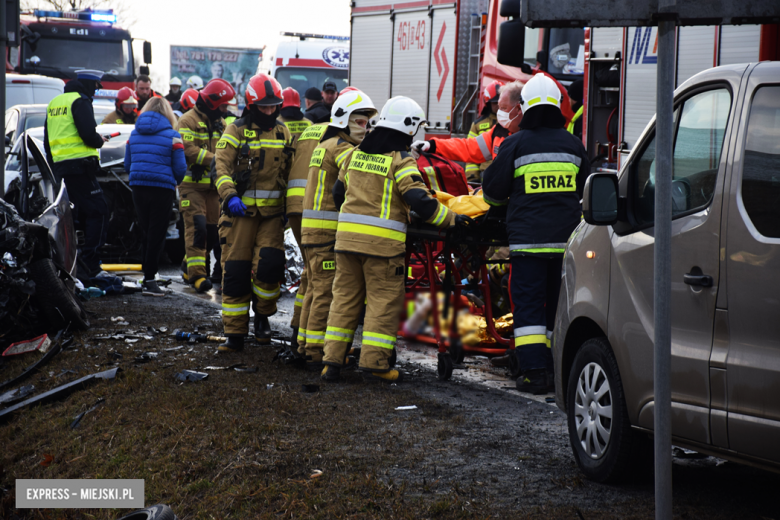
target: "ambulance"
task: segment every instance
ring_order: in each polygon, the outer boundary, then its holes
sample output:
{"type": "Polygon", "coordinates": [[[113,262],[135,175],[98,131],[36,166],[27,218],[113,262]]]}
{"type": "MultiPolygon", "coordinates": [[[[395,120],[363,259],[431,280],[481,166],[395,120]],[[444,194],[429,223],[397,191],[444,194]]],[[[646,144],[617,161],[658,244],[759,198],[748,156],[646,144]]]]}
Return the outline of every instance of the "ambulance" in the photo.
{"type": "Polygon", "coordinates": [[[283,88],[292,87],[298,92],[303,103],[305,91],[312,86],[321,90],[326,81],[334,81],[339,91],[348,85],[348,78],[350,59],[349,37],[314,34],[282,32],[282,36],[290,37],[289,41],[280,42],[273,60],[271,73],[280,83],[283,88]]]}

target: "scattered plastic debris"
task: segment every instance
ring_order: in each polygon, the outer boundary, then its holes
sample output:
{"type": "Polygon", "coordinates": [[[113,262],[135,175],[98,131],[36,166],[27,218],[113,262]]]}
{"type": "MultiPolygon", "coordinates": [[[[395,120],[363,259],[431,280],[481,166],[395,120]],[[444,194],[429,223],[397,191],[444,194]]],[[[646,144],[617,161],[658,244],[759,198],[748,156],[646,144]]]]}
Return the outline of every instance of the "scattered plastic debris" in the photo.
{"type": "Polygon", "coordinates": [[[112,369],[88,375],[74,381],[33,397],[13,406],[3,409],[0,413],[0,421],[4,421],[8,419],[10,415],[22,408],[35,404],[40,404],[64,397],[77,389],[81,389],[99,379],[103,379],[107,380],[115,378],[120,368],[112,368],[112,369]]]}
{"type": "Polygon", "coordinates": [[[173,334],[176,339],[186,341],[190,343],[223,342],[227,340],[227,338],[221,336],[203,335],[195,333],[186,332],[179,329],[176,329],[173,334]]]}
{"type": "Polygon", "coordinates": [[[110,318],[111,322],[118,322],[125,321],[124,317],[118,316],[116,317],[112,317],[110,318]]]}
{"type": "Polygon", "coordinates": [[[173,347],[164,349],[164,350],[169,352],[171,351],[175,351],[180,350],[184,348],[184,346],[175,346],[177,347],[173,347]]]}
{"type": "Polygon", "coordinates": [[[138,363],[144,363],[155,360],[160,355],[156,352],[146,352],[139,355],[141,356],[136,357],[134,361],[138,363]]]}
{"type": "Polygon", "coordinates": [[[8,404],[13,403],[25,398],[33,392],[35,388],[34,385],[27,385],[22,387],[12,390],[6,392],[0,395],[0,404],[8,404]]]}
{"type": "Polygon", "coordinates": [[[175,375],[176,379],[183,382],[192,381],[200,381],[208,378],[209,374],[204,372],[200,372],[188,370],[182,370],[182,372],[175,375]]]}
{"type": "Polygon", "coordinates": [[[323,473],[323,471],[318,469],[314,469],[313,471],[312,469],[312,473],[310,476],[311,479],[319,478],[323,473]]]}
{"type": "Polygon", "coordinates": [[[266,387],[267,390],[270,390],[274,388],[274,383],[269,383],[271,384],[267,384],[266,387]]]}
{"type": "Polygon", "coordinates": [[[2,356],[8,356],[21,354],[37,350],[41,350],[41,352],[45,353],[51,345],[51,341],[46,334],[44,334],[33,339],[14,343],[9,346],[2,354],[2,356]]]}
{"type": "Polygon", "coordinates": [[[395,408],[395,410],[399,411],[410,410],[416,410],[418,406],[414,405],[409,405],[411,406],[400,406],[395,408]]]}
{"type": "Polygon", "coordinates": [[[78,427],[83,417],[87,414],[95,410],[102,404],[105,402],[105,398],[100,397],[96,402],[91,408],[77,415],[74,419],[70,426],[71,429],[78,427]]]}
{"type": "Polygon", "coordinates": [[[0,389],[6,388],[14,385],[24,380],[34,373],[39,368],[47,363],[62,350],[66,349],[73,341],[72,336],[63,342],[60,342],[63,332],[62,330],[61,332],[57,334],[52,342],[54,346],[49,349],[39,360],[30,366],[18,376],[0,383],[0,389]]]}
{"type": "Polygon", "coordinates": [[[54,460],[54,457],[50,454],[44,454],[43,457],[44,457],[42,461],[39,464],[44,467],[48,467],[54,460]]]}
{"type": "Polygon", "coordinates": [[[134,339],[126,338],[125,341],[125,343],[131,344],[135,343],[139,341],[139,339],[134,339]]]}
{"type": "Polygon", "coordinates": [[[285,272],[285,281],[281,287],[282,293],[289,292],[293,294],[298,290],[301,276],[303,272],[304,266],[303,258],[292,230],[288,228],[285,232],[284,237],[286,263],[285,272]]]}

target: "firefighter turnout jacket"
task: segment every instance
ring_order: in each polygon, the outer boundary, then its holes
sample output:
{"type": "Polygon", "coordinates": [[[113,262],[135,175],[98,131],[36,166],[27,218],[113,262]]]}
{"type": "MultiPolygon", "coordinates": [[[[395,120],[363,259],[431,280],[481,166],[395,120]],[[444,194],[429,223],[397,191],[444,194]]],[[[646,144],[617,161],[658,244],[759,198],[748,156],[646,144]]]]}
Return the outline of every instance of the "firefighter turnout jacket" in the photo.
{"type": "Polygon", "coordinates": [[[123,114],[114,109],[114,111],[106,115],[100,124],[135,124],[135,123],[137,117],[135,113],[129,115],[123,114]]]}
{"type": "Polygon", "coordinates": [[[286,214],[289,216],[301,215],[303,211],[303,204],[306,186],[310,167],[311,154],[318,145],[327,128],[327,124],[316,124],[308,127],[301,134],[295,144],[295,155],[290,172],[286,196],[286,214]]]}
{"type": "Polygon", "coordinates": [[[475,164],[481,164],[493,160],[498,152],[499,148],[506,138],[511,135],[508,130],[497,124],[496,125],[475,137],[471,137],[466,139],[432,139],[435,143],[435,149],[433,152],[446,158],[452,160],[475,164]]]}
{"type": "Polygon", "coordinates": [[[339,177],[339,172],[350,152],[356,144],[345,132],[341,131],[335,136],[321,142],[313,152],[311,156],[303,209],[302,238],[304,246],[323,246],[335,243],[338,220],[338,210],[333,198],[333,187],[339,177]]]}
{"type": "Polygon", "coordinates": [[[231,198],[238,196],[248,208],[257,207],[259,215],[266,217],[284,213],[284,196],[293,153],[291,133],[283,123],[279,122],[270,130],[264,131],[252,122],[248,116],[237,120],[227,128],[216,146],[216,166],[212,173],[215,177],[215,185],[223,202],[223,209],[231,198]]]}
{"type": "Polygon", "coordinates": [[[345,196],[338,218],[335,251],[387,258],[404,255],[406,250],[406,233],[410,209],[427,223],[443,228],[454,225],[455,215],[431,196],[421,177],[415,160],[409,153],[396,151],[383,154],[368,154],[354,148],[344,160],[344,166],[339,174],[339,181],[334,187],[334,195],[345,196]]]}
{"type": "Polygon", "coordinates": [[[564,252],[567,241],[581,219],[581,208],[580,201],[585,181],[590,172],[589,161],[582,142],[562,128],[539,127],[532,130],[522,130],[506,139],[490,167],[485,171],[483,179],[483,196],[485,201],[492,205],[508,205],[507,227],[511,256],[534,253],[559,254],[564,252]]]}
{"type": "Polygon", "coordinates": [[[292,146],[295,147],[297,142],[301,135],[306,129],[312,125],[311,121],[305,118],[299,120],[295,120],[282,117],[280,117],[279,120],[286,125],[292,136],[292,146]]]}
{"type": "MultiPolygon", "coordinates": [[[[491,112],[487,115],[479,118],[473,123],[468,134],[468,138],[475,138],[493,128],[497,123],[496,115],[491,112]]],[[[478,180],[480,176],[480,172],[485,170],[491,163],[491,161],[486,161],[480,164],[470,163],[466,163],[465,168],[465,172],[469,180],[478,180]]]]}
{"type": "Polygon", "coordinates": [[[182,116],[177,123],[177,129],[181,135],[184,145],[185,156],[188,166],[188,171],[181,185],[200,191],[208,191],[211,187],[211,179],[208,171],[211,166],[215,151],[225,124],[223,118],[215,123],[211,122],[207,116],[196,107],[194,107],[182,116]]]}

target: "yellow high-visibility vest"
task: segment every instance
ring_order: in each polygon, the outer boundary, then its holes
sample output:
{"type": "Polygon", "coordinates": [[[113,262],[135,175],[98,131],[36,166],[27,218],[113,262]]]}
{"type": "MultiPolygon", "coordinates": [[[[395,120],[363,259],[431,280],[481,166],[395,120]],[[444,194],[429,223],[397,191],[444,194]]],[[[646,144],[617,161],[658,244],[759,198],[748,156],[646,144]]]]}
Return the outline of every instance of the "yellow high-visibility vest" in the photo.
{"type": "Polygon", "coordinates": [[[63,161],[91,157],[99,157],[98,150],[85,144],[79,134],[72,113],[72,105],[75,100],[80,98],[80,93],[63,93],[53,99],[47,107],[47,129],[52,158],[55,163],[63,161]]]}

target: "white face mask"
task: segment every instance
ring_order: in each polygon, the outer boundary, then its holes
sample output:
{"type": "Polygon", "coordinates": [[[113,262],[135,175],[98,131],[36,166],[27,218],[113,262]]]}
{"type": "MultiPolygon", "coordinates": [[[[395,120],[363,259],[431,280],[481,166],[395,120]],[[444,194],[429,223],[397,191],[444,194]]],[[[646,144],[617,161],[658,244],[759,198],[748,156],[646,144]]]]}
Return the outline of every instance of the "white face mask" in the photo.
{"type": "Polygon", "coordinates": [[[517,118],[521,114],[519,114],[513,118],[510,118],[511,111],[507,112],[499,109],[497,113],[497,120],[500,125],[506,129],[511,125],[512,121],[517,118]]]}

